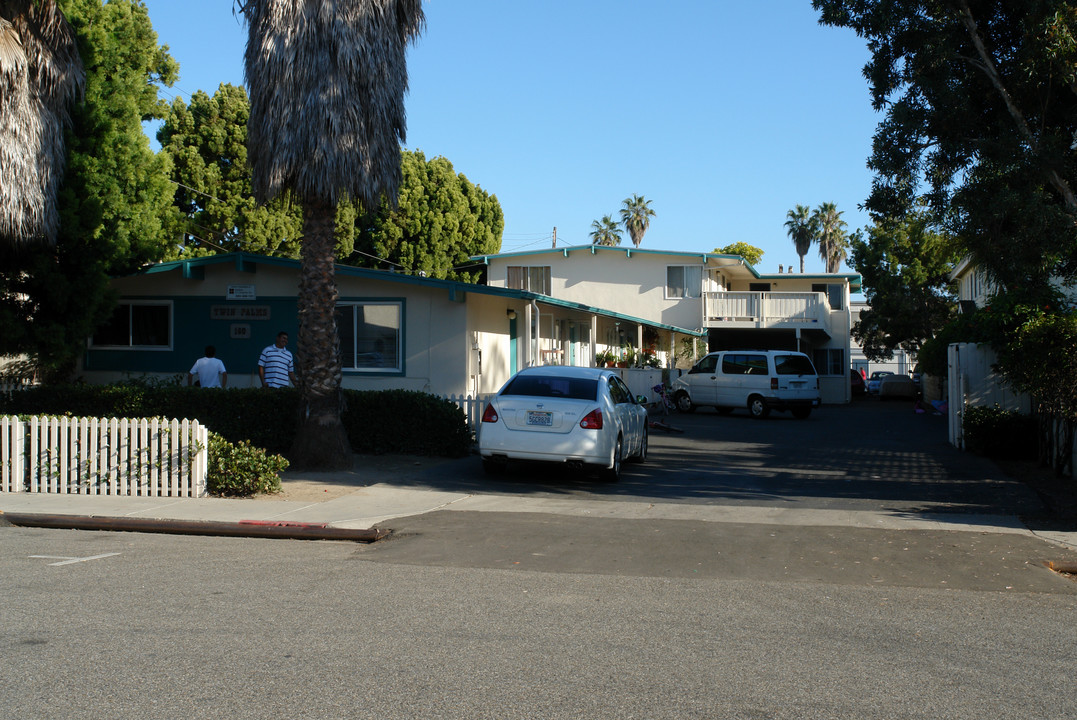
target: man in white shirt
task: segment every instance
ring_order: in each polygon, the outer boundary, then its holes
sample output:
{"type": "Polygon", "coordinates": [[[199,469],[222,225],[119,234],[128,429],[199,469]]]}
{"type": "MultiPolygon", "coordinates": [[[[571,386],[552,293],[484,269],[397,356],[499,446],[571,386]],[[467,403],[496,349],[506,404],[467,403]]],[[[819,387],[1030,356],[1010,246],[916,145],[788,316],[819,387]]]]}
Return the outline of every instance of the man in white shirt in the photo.
{"type": "Polygon", "coordinates": [[[204,388],[225,388],[227,383],[227,374],[226,369],[222,361],[215,357],[215,347],[211,345],[205,348],[205,357],[201,358],[195,362],[188,375],[188,386],[194,384],[197,377],[197,384],[204,388]]]}

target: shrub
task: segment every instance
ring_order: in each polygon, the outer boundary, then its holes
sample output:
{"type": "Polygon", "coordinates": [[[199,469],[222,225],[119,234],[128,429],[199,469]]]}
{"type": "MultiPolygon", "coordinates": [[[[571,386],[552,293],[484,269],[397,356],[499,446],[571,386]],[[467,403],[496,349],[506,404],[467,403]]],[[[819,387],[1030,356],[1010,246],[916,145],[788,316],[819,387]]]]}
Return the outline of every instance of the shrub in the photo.
{"type": "MultiPolygon", "coordinates": [[[[295,389],[264,390],[259,388],[220,390],[170,386],[73,384],[60,386],[38,386],[0,397],[0,414],[40,415],[44,414],[86,417],[163,417],[196,420],[232,443],[246,441],[271,453],[287,453],[292,445],[298,415],[299,395],[295,389]]],[[[358,453],[379,454],[391,453],[459,457],[468,454],[472,440],[464,413],[453,403],[423,392],[398,390],[370,391],[345,390],[342,418],[353,450],[358,453]]]]}
{"type": "Polygon", "coordinates": [[[217,433],[210,432],[209,437],[207,488],[211,494],[229,496],[248,496],[261,493],[276,493],[281,491],[280,473],[288,467],[288,461],[280,455],[269,455],[265,450],[252,446],[250,441],[230,442],[217,433]]]}
{"type": "Polygon", "coordinates": [[[1029,416],[1013,411],[1003,410],[997,404],[991,407],[967,407],[964,412],[962,424],[966,447],[969,451],[989,457],[1007,459],[1035,459],[1036,453],[1035,420],[1029,416]]]}
{"type": "Polygon", "coordinates": [[[391,453],[455,457],[461,457],[469,452],[472,439],[463,410],[453,403],[427,393],[406,390],[360,391],[345,390],[346,408],[342,415],[353,451],[358,453],[379,454],[391,453]]]}

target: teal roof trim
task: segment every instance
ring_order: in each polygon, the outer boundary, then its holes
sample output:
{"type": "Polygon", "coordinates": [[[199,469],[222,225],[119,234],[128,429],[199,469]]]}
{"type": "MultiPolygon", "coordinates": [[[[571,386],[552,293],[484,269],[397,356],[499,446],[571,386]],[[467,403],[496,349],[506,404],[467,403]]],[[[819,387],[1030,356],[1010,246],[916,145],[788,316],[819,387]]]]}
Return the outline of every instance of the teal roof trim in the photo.
{"type": "MultiPolygon", "coordinates": [[[[334,267],[338,276],[363,278],[446,290],[451,301],[462,301],[468,292],[546,304],[640,324],[677,333],[702,337],[706,335],[706,331],[697,331],[651,321],[580,303],[567,301],[528,291],[473,284],[456,281],[437,279],[338,264],[334,267]]],[[[187,273],[196,271],[203,274],[206,266],[229,264],[244,272],[255,272],[256,265],[265,265],[288,268],[298,271],[301,264],[299,260],[242,253],[229,253],[156,264],[142,269],[132,275],[153,274],[182,270],[184,279],[190,277],[187,273]]]]}

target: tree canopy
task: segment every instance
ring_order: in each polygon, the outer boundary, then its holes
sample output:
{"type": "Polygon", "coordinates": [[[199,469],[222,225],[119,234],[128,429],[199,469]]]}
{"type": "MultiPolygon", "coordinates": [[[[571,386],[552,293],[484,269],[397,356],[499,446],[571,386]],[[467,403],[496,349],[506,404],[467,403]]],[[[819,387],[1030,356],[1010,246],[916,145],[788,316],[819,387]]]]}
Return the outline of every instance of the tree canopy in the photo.
{"type": "Polygon", "coordinates": [[[998,0],[812,0],[823,24],[851,28],[866,40],[873,57],[864,69],[875,109],[885,113],[876,133],[869,165],[877,173],[866,206],[877,217],[897,217],[916,210],[922,193],[936,219],[997,282],[1006,288],[1048,284],[1053,276],[1077,278],[1077,200],[1073,190],[1077,174],[1073,119],[1077,111],[1077,7],[1062,0],[1013,1],[998,0]]]}
{"type": "Polygon", "coordinates": [[[867,240],[858,233],[851,242],[852,254],[849,263],[862,277],[868,307],[854,324],[852,331],[869,360],[878,361],[892,358],[894,350],[899,347],[915,355],[950,319],[956,306],[956,293],[949,275],[959,255],[953,239],[933,231],[925,213],[909,214],[901,221],[881,221],[867,229],[867,240]]]}
{"type": "Polygon", "coordinates": [[[427,160],[422,151],[403,151],[401,162],[402,180],[394,208],[384,200],[374,217],[360,216],[355,248],[357,252],[345,262],[359,266],[383,267],[387,264],[404,273],[474,282],[479,279],[482,269],[472,265],[468,258],[474,255],[492,254],[500,251],[504,222],[503,212],[497,198],[455,171],[451,162],[442,156],[427,160]]]}
{"type": "MultiPolygon", "coordinates": [[[[175,185],[175,206],[183,218],[178,238],[186,254],[195,256],[220,252],[241,251],[298,258],[302,223],[301,209],[284,195],[264,205],[257,203],[253,196],[246,144],[249,102],[244,88],[222,83],[212,97],[202,91],[195,92],[188,105],[178,98],[172,102],[167,118],[156,135],[163,151],[171,160],[171,177],[175,185]]],[[[351,252],[350,243],[344,254],[351,252]]]]}
{"type": "Polygon", "coordinates": [[[618,222],[613,219],[612,215],[605,215],[599,220],[593,221],[590,236],[594,245],[617,246],[621,244],[621,234],[618,222]]]}
{"type": "Polygon", "coordinates": [[[79,52],[86,72],[85,101],[72,110],[73,127],[67,138],[67,170],[59,192],[59,225],[55,247],[22,254],[0,267],[0,354],[30,353],[53,376],[70,370],[86,339],[111,310],[113,301],[108,292],[108,275],[124,273],[162,257],[167,240],[166,228],[174,221],[166,158],[155,156],[141,128],[144,120],[163,117],[166,107],[157,98],[158,84],[172,84],[178,67],[165,48],[159,46],[144,5],[133,0],[64,0],[60,6],[76,32],[79,52]]]}
{"type": "Polygon", "coordinates": [[[739,241],[721,248],[715,248],[714,252],[720,254],[738,255],[744,258],[750,264],[754,266],[760,263],[765,252],[760,248],[751,245],[743,241],[739,241]]]}
{"type": "Polygon", "coordinates": [[[639,195],[633,194],[632,198],[626,198],[620,211],[621,222],[630,235],[634,247],[639,247],[645,234],[649,227],[650,218],[656,215],[655,211],[650,208],[650,201],[639,195]]]}

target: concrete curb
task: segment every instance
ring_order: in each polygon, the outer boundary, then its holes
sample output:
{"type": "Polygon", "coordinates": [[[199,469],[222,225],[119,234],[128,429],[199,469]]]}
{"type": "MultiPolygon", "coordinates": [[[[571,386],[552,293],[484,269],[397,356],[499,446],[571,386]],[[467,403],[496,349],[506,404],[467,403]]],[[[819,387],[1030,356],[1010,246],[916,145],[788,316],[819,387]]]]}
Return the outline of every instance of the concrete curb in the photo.
{"type": "Polygon", "coordinates": [[[59,529],[102,530],[155,533],[287,539],[336,540],[359,542],[375,542],[391,535],[392,530],[342,528],[323,523],[304,523],[300,522],[243,520],[236,522],[204,521],[98,516],[90,516],[2,512],[0,518],[16,526],[59,529]]]}

